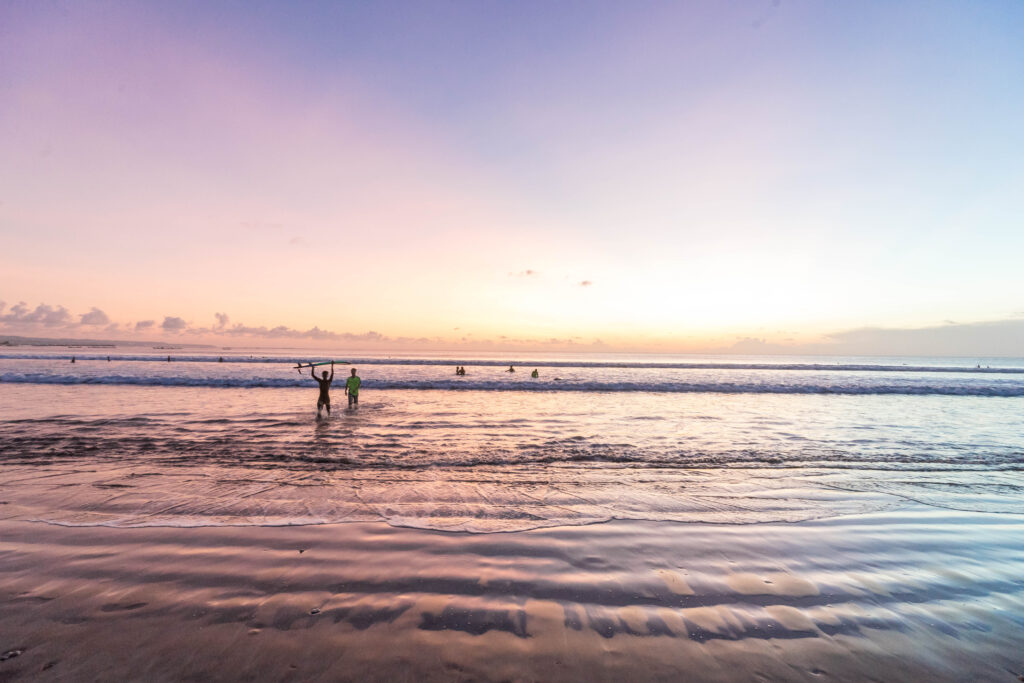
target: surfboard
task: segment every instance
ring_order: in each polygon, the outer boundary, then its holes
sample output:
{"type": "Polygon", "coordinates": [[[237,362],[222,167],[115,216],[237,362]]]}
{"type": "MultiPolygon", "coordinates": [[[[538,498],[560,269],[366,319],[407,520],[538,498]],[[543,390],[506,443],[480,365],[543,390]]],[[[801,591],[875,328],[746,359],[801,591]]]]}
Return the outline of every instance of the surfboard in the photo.
{"type": "Polygon", "coordinates": [[[295,367],[296,370],[301,372],[301,370],[314,367],[326,365],[331,365],[332,363],[340,365],[351,364],[346,361],[325,361],[323,362],[319,362],[313,363],[313,362],[302,364],[304,363],[298,363],[295,367]]]}

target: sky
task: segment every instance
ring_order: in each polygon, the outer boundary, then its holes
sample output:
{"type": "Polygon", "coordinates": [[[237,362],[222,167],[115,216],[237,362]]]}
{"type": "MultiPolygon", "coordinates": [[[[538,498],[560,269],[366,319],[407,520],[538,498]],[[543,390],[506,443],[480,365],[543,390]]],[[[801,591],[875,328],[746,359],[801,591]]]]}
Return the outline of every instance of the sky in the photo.
{"type": "Polygon", "coordinates": [[[7,0],[0,13],[0,335],[407,348],[517,348],[681,352],[812,352],[1024,355],[1024,18],[1024,3],[759,1],[699,2],[68,2],[7,0]]]}

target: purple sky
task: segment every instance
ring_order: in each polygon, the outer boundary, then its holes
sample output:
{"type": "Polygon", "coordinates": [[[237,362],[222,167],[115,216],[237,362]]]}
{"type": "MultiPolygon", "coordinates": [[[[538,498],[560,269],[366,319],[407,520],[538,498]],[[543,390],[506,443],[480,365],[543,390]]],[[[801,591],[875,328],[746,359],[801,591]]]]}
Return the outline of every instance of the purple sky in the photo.
{"type": "Polygon", "coordinates": [[[686,3],[215,3],[8,2],[0,13],[0,333],[69,336],[237,335],[314,343],[324,329],[341,341],[425,338],[449,344],[566,342],[658,351],[720,349],[753,337],[773,345],[870,344],[849,330],[969,327],[973,333],[942,348],[945,353],[976,353],[1022,337],[1024,218],[1024,3],[780,2],[686,3]]]}

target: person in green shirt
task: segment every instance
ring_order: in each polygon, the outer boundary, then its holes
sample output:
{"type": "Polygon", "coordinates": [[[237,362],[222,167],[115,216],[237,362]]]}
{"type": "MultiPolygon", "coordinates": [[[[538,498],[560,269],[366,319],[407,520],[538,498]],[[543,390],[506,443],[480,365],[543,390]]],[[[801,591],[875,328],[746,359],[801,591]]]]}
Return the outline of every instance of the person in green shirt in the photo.
{"type": "Polygon", "coordinates": [[[359,388],[361,384],[361,379],[356,374],[356,370],[354,367],[351,371],[351,376],[346,380],[345,393],[347,394],[349,407],[356,406],[358,405],[358,398],[359,388]]]}

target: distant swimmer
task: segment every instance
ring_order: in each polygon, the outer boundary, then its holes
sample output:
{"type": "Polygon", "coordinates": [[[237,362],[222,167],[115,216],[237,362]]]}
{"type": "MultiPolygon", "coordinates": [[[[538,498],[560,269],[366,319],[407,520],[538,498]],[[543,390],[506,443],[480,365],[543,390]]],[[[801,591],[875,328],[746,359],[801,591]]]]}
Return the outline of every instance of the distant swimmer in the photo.
{"type": "Polygon", "coordinates": [[[107,362],[111,362],[111,359],[109,355],[107,357],[107,362]]]}
{"type": "Polygon", "coordinates": [[[460,376],[464,376],[466,375],[466,371],[464,367],[463,366],[459,366],[456,370],[456,374],[460,376]]]}
{"type": "Polygon", "coordinates": [[[167,362],[171,362],[171,358],[170,355],[168,355],[167,360],[167,362]]]}
{"type": "Polygon", "coordinates": [[[323,407],[326,407],[329,416],[331,411],[329,389],[334,377],[334,364],[332,361],[330,377],[327,371],[322,371],[322,379],[316,377],[315,372],[311,367],[311,377],[318,382],[319,388],[319,396],[317,402],[317,420],[321,419],[321,411],[323,407]]]}
{"type": "Polygon", "coordinates": [[[534,378],[539,378],[539,373],[538,369],[534,369],[531,374],[531,377],[534,378]]]}
{"type": "Polygon", "coordinates": [[[219,358],[218,362],[223,363],[224,361],[223,356],[219,357],[219,358]]]}
{"type": "Polygon", "coordinates": [[[76,361],[75,356],[72,356],[71,360],[70,361],[71,363],[75,363],[76,361]]]}
{"type": "Polygon", "coordinates": [[[516,372],[515,371],[514,367],[511,364],[506,372],[512,373],[516,372]]]}
{"type": "Polygon", "coordinates": [[[357,376],[355,368],[351,368],[351,376],[346,381],[345,391],[348,397],[348,401],[349,407],[358,406],[358,396],[361,383],[361,379],[357,376]]]}

